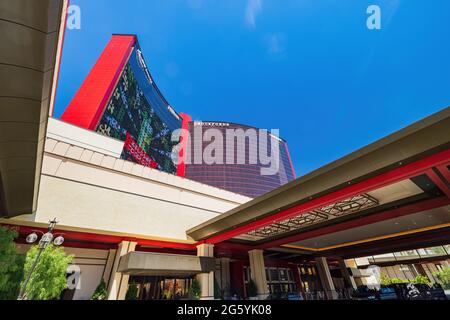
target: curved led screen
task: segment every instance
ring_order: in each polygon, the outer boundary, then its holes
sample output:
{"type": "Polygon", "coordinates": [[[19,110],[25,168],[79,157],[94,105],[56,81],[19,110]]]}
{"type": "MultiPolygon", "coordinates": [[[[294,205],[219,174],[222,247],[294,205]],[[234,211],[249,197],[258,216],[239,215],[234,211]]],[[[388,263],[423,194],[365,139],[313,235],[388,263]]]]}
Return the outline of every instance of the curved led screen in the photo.
{"type": "Polygon", "coordinates": [[[173,131],[181,127],[181,119],[166,102],[155,85],[148,71],[140,50],[136,44],[126,65],[101,119],[97,126],[96,131],[104,135],[121,140],[125,142],[122,158],[170,173],[176,174],[177,167],[172,158],[172,149],[179,141],[171,141],[173,131]]]}

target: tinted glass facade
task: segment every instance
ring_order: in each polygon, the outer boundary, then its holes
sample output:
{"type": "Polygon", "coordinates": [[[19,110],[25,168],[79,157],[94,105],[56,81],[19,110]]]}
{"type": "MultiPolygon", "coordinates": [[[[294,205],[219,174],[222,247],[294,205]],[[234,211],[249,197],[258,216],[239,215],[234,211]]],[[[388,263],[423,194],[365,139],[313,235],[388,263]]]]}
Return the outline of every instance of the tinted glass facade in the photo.
{"type": "Polygon", "coordinates": [[[189,151],[186,166],[186,178],[200,182],[209,185],[254,198],[266,193],[294,179],[294,173],[285,141],[266,133],[266,140],[260,138],[258,129],[238,124],[218,122],[192,122],[188,125],[191,138],[188,144],[189,151]],[[223,159],[222,163],[206,164],[204,159],[200,162],[195,158],[195,154],[203,154],[208,146],[212,142],[200,138],[201,135],[194,133],[201,125],[203,134],[209,129],[215,129],[221,132],[224,138],[223,145],[223,159]],[[269,175],[262,175],[261,170],[270,166],[263,163],[259,156],[259,143],[267,141],[267,145],[268,155],[270,152],[272,143],[278,144],[278,158],[279,168],[275,174],[269,175]],[[257,139],[252,141],[249,137],[246,138],[244,147],[239,148],[238,140],[233,136],[227,135],[228,130],[242,130],[246,133],[248,129],[258,132],[257,139]],[[232,152],[235,160],[235,163],[227,163],[227,152],[232,152]],[[234,140],[234,150],[231,151],[227,150],[227,141],[234,140]],[[256,163],[252,163],[249,159],[257,159],[256,163]]]}
{"type": "Polygon", "coordinates": [[[176,162],[172,161],[172,149],[179,141],[171,142],[172,131],[181,128],[181,119],[166,102],[155,85],[148,71],[138,46],[136,44],[113,93],[98,125],[96,131],[100,133],[126,142],[121,158],[167,172],[175,174],[177,170],[176,162]]]}

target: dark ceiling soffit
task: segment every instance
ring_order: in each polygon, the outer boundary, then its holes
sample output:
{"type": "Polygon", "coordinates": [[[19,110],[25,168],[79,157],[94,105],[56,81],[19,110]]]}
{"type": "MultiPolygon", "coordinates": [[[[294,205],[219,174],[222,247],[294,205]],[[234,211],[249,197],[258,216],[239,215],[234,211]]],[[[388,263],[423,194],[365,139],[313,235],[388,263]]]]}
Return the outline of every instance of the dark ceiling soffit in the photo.
{"type": "MultiPolygon", "coordinates": [[[[37,209],[38,197],[40,185],[40,181],[44,151],[45,137],[47,129],[47,117],[43,122],[39,122],[39,130],[36,136],[37,143],[36,158],[36,164],[31,167],[22,170],[22,172],[34,172],[34,179],[29,181],[23,181],[24,190],[31,185],[33,192],[22,196],[27,198],[24,205],[12,205],[7,194],[7,190],[0,190],[0,217],[9,218],[25,214],[33,214],[37,209]],[[43,129],[41,126],[44,121],[43,129]]],[[[59,39],[59,35],[65,2],[62,0],[53,0],[42,3],[42,10],[47,9],[48,19],[47,30],[39,30],[48,35],[56,32],[56,39],[59,39]],[[53,19],[58,22],[54,25],[52,23],[53,19]],[[51,29],[56,26],[56,30],[51,29]]],[[[38,121],[43,109],[47,115],[49,114],[51,97],[55,74],[54,74],[59,43],[59,40],[55,40],[55,46],[50,48],[47,44],[43,49],[44,53],[52,52],[51,63],[51,80],[49,80],[50,86],[46,92],[42,92],[41,111],[35,120],[38,121]],[[43,103],[46,99],[48,103],[43,103]]],[[[30,8],[26,3],[18,5],[26,16],[30,8]]],[[[40,83],[35,85],[45,88],[45,79],[44,75],[46,71],[42,69],[43,79],[40,83]]],[[[20,25],[20,19],[17,20],[13,19],[12,23],[20,25]]],[[[24,64],[23,66],[16,66],[19,68],[27,68],[24,64]]],[[[4,184],[0,178],[0,184],[4,184]]]]}
{"type": "Polygon", "coordinates": [[[240,240],[233,239],[229,241],[242,244],[258,246],[264,245],[274,241],[301,234],[331,226],[355,220],[380,213],[385,211],[399,208],[408,205],[431,199],[429,195],[424,193],[417,195],[381,205],[358,212],[321,222],[316,224],[310,225],[300,229],[277,235],[273,237],[256,241],[240,240]]]}
{"type": "Polygon", "coordinates": [[[339,248],[314,253],[315,256],[340,257],[347,259],[359,257],[375,255],[395,252],[409,250],[419,249],[427,247],[443,245],[448,244],[450,240],[450,227],[443,227],[445,228],[402,236],[392,239],[385,239],[362,244],[339,248]]]}
{"type": "Polygon", "coordinates": [[[384,138],[291,182],[267,194],[255,199],[206,222],[188,230],[187,235],[195,240],[199,241],[265,217],[305,202],[311,197],[317,197],[334,191],[346,186],[349,181],[353,184],[398,167],[399,163],[405,165],[427,156],[449,149],[450,145],[450,107],[445,109],[384,138]]]}

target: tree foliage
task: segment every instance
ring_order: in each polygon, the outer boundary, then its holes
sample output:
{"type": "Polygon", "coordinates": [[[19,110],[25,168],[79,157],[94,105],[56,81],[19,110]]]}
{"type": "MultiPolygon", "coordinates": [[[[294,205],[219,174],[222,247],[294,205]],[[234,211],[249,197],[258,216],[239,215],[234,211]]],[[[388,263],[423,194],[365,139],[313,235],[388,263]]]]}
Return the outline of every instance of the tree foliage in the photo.
{"type": "Polygon", "coordinates": [[[191,287],[189,291],[189,295],[191,299],[199,299],[201,295],[201,287],[199,281],[196,279],[195,278],[192,282],[191,287]]]}
{"type": "Polygon", "coordinates": [[[434,273],[433,275],[437,278],[440,284],[446,289],[450,289],[450,267],[446,267],[439,271],[434,273]]]}
{"type": "Polygon", "coordinates": [[[7,228],[0,226],[0,300],[9,300],[16,299],[20,288],[20,283],[23,273],[24,255],[18,254],[16,250],[16,246],[13,240],[17,237],[17,233],[7,228]]]}
{"type": "MultiPolygon", "coordinates": [[[[28,300],[48,300],[57,299],[65,288],[67,287],[67,271],[68,265],[73,261],[73,255],[67,255],[62,248],[49,245],[43,250],[38,263],[29,281],[25,291],[25,295],[28,300]]],[[[27,275],[38,253],[38,246],[33,246],[28,252],[26,258],[24,271],[24,275],[27,275]]]]}
{"type": "Polygon", "coordinates": [[[106,300],[107,296],[107,291],[106,284],[103,278],[102,278],[100,283],[97,287],[91,298],[91,300],[106,300]]]}
{"type": "Polygon", "coordinates": [[[138,298],[138,289],[137,285],[133,284],[130,284],[125,297],[125,300],[137,300],[138,298]]]}
{"type": "Polygon", "coordinates": [[[381,285],[386,286],[393,284],[397,284],[408,283],[408,281],[398,278],[391,278],[384,274],[382,274],[381,277],[380,282],[381,280],[381,285]]]}
{"type": "Polygon", "coordinates": [[[214,298],[217,299],[223,299],[223,293],[221,288],[216,278],[214,276],[214,298]]]}
{"type": "Polygon", "coordinates": [[[431,283],[428,277],[421,275],[417,275],[411,282],[411,283],[416,284],[422,284],[431,285],[431,283]]]}

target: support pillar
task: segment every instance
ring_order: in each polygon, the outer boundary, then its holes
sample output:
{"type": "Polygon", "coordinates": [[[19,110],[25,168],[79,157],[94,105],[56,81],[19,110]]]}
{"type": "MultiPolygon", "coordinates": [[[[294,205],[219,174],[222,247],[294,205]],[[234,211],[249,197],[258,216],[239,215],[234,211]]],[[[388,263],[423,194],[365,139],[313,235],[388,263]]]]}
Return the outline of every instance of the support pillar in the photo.
{"type": "Polygon", "coordinates": [[[246,292],[244,276],[244,265],[243,261],[239,260],[235,260],[230,263],[230,274],[231,290],[230,294],[232,296],[236,295],[238,298],[242,298],[246,296],[246,292]]]}
{"type": "MultiPolygon", "coordinates": [[[[214,272],[212,271],[208,273],[199,273],[196,277],[200,284],[201,292],[200,300],[214,300],[214,272]]],[[[208,244],[202,244],[197,247],[197,256],[202,257],[214,257],[214,245],[208,244]]]]}
{"type": "Polygon", "coordinates": [[[216,274],[217,278],[217,282],[220,286],[220,288],[225,298],[226,297],[230,297],[231,282],[230,281],[230,258],[221,258],[219,259],[218,259],[220,263],[220,274],[216,274]]]}
{"type": "Polygon", "coordinates": [[[349,266],[346,260],[342,259],[340,259],[339,262],[339,266],[341,270],[342,275],[344,279],[345,285],[346,283],[346,288],[356,290],[357,288],[356,283],[353,277],[348,270],[349,266]]]}
{"type": "Polygon", "coordinates": [[[135,250],[137,243],[128,241],[122,241],[119,245],[115,257],[114,262],[111,273],[111,277],[109,282],[108,291],[108,300],[125,300],[125,298],[128,288],[129,275],[127,275],[117,272],[119,264],[121,257],[135,250]]]}
{"type": "Polygon", "coordinates": [[[253,250],[249,252],[249,259],[251,271],[251,279],[255,282],[257,289],[257,295],[258,299],[266,299],[269,294],[267,283],[265,267],[263,254],[263,250],[253,250]]]}
{"type": "Polygon", "coordinates": [[[317,257],[316,260],[315,258],[318,272],[322,286],[326,294],[326,296],[328,300],[332,300],[337,299],[337,295],[334,284],[332,279],[327,261],[325,257],[317,257]]]}
{"type": "Polygon", "coordinates": [[[116,251],[115,249],[110,249],[108,253],[107,261],[106,262],[105,267],[102,278],[105,282],[107,288],[108,288],[111,277],[112,270],[114,263],[115,259],[116,251]]]}
{"type": "Polygon", "coordinates": [[[305,296],[305,294],[302,281],[301,278],[300,270],[298,265],[295,265],[295,267],[291,268],[295,281],[297,285],[297,293],[301,294],[304,298],[305,296]]]}

